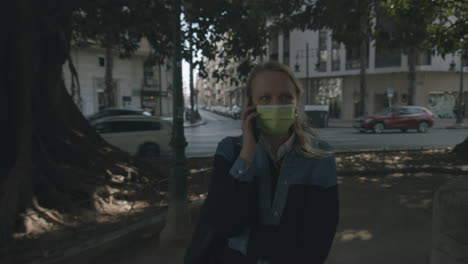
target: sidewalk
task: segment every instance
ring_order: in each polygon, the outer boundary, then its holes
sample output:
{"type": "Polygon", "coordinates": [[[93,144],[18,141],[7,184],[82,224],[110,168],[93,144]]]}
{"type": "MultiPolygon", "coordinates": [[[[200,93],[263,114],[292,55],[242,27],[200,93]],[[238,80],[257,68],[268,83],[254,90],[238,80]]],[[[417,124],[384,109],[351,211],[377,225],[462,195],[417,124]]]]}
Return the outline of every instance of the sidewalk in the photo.
{"type": "MultiPolygon", "coordinates": [[[[403,176],[395,174],[386,176],[362,177],[339,177],[340,187],[340,221],[333,246],[326,264],[396,264],[428,264],[431,250],[432,204],[433,192],[447,180],[446,176],[437,174],[419,173],[412,176],[403,176]]],[[[149,239],[138,241],[128,248],[116,252],[111,260],[115,264],[182,264],[185,247],[189,243],[190,237],[177,246],[165,248],[158,247],[156,235],[149,239]]]]}
{"type": "Polygon", "coordinates": [[[195,122],[196,123],[191,123],[188,121],[184,121],[184,128],[190,127],[194,127],[199,126],[205,124],[205,121],[202,117],[201,119],[195,122]]]}
{"type": "MultiPolygon", "coordinates": [[[[333,119],[329,119],[329,128],[352,128],[354,120],[347,120],[333,119]]],[[[440,128],[445,129],[449,126],[451,126],[455,124],[455,119],[435,119],[433,128],[442,129],[440,128]]],[[[468,119],[464,119],[464,124],[468,124],[468,119]]]]}

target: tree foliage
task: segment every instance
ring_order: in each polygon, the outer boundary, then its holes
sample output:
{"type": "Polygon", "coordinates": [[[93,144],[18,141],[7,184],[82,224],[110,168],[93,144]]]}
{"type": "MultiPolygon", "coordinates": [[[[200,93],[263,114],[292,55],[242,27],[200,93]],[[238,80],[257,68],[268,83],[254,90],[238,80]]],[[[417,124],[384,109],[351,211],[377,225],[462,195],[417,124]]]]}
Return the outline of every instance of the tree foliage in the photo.
{"type": "Polygon", "coordinates": [[[422,51],[431,49],[430,37],[431,33],[430,29],[437,16],[437,6],[428,4],[428,0],[387,0],[380,3],[376,8],[377,20],[375,35],[381,45],[393,49],[397,49],[406,54],[416,51],[422,51]]]}
{"type": "Polygon", "coordinates": [[[86,46],[92,44],[96,44],[103,47],[108,41],[116,49],[122,57],[127,57],[132,55],[139,47],[143,37],[147,38],[154,48],[158,48],[158,53],[167,55],[170,48],[168,47],[171,37],[170,24],[170,9],[166,1],[142,0],[137,1],[131,0],[102,0],[98,1],[86,1],[73,13],[73,40],[77,46],[86,46]]]}
{"type": "MultiPolygon", "coordinates": [[[[210,1],[194,0],[183,1],[183,25],[182,29],[183,39],[183,58],[188,62],[190,58],[190,48],[187,41],[192,35],[192,48],[198,54],[193,59],[194,67],[198,67],[201,76],[207,77],[206,62],[215,60],[219,62],[218,68],[211,77],[222,79],[231,77],[227,71],[227,67],[233,63],[238,65],[237,71],[240,75],[232,80],[243,80],[251,70],[253,62],[264,53],[270,30],[265,23],[274,8],[279,8],[273,4],[282,3],[282,6],[287,6],[285,1],[276,1],[272,3],[268,1],[228,0],[214,0],[210,1]],[[192,24],[192,29],[187,25],[192,24]]],[[[137,50],[142,38],[147,38],[153,50],[149,61],[160,61],[171,56],[172,42],[170,21],[171,10],[170,1],[144,0],[119,0],[115,1],[105,0],[94,2],[88,2],[74,13],[74,41],[79,45],[89,45],[91,41],[100,45],[109,39],[123,57],[127,57],[137,50]]]]}
{"type": "Polygon", "coordinates": [[[232,1],[228,0],[218,1],[210,1],[194,0],[185,2],[184,11],[186,22],[193,24],[194,48],[200,52],[200,57],[194,64],[199,67],[201,77],[207,77],[206,62],[215,60],[219,62],[217,68],[210,77],[214,77],[218,79],[226,79],[231,77],[227,71],[228,66],[233,64],[237,66],[237,72],[240,76],[235,76],[231,80],[238,83],[244,79],[250,71],[253,63],[257,58],[265,53],[265,47],[268,40],[269,30],[266,23],[268,18],[270,5],[262,1],[252,1],[242,0],[232,1]]]}
{"type": "Polygon", "coordinates": [[[434,0],[432,1],[426,0],[426,6],[431,4],[437,6],[437,19],[430,28],[432,35],[431,40],[434,52],[444,55],[458,51],[463,51],[466,56],[468,52],[468,2],[465,0],[434,0]]]}

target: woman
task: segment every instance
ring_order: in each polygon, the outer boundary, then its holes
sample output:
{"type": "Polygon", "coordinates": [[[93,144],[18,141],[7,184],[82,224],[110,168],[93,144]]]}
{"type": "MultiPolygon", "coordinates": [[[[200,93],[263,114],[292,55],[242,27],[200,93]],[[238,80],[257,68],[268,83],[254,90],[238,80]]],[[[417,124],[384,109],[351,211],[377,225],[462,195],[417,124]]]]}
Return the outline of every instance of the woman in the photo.
{"type": "Polygon", "coordinates": [[[306,125],[301,104],[302,88],[293,73],[284,65],[274,62],[269,62],[256,66],[249,75],[246,90],[248,105],[241,113],[242,125],[242,136],[225,138],[219,143],[214,160],[214,170],[211,178],[208,196],[202,208],[199,222],[185,259],[186,263],[247,264],[300,264],[304,263],[317,264],[325,263],[338,225],[339,208],[335,158],[328,144],[318,139],[306,125]]]}

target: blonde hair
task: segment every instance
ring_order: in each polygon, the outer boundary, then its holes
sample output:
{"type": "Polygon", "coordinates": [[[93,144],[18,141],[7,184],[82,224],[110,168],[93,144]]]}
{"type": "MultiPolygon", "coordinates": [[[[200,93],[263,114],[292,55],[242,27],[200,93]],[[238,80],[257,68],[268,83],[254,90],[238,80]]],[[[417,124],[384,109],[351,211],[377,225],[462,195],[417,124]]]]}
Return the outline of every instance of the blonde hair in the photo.
{"type": "Polygon", "coordinates": [[[286,65],[273,61],[269,61],[257,65],[253,68],[248,77],[246,87],[246,93],[248,105],[253,105],[252,94],[252,83],[258,74],[265,72],[278,72],[283,73],[288,77],[295,87],[297,102],[297,117],[293,125],[293,128],[296,135],[295,148],[301,155],[308,157],[318,157],[329,156],[331,152],[323,150],[317,147],[319,139],[317,133],[312,129],[308,123],[306,113],[305,115],[303,104],[300,98],[304,92],[299,80],[295,76],[293,72],[286,65]]]}

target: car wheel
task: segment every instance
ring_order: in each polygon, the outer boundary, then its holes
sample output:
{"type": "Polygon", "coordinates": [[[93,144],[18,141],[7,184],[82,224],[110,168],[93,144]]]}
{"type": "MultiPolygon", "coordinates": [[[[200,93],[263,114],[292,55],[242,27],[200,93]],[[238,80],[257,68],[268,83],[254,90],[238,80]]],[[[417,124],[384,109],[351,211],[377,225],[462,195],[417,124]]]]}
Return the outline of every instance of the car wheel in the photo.
{"type": "Polygon", "coordinates": [[[406,133],[408,129],[401,129],[401,132],[406,133]]]}
{"type": "Polygon", "coordinates": [[[154,144],[146,144],[142,146],[139,153],[140,158],[147,160],[153,160],[157,159],[160,155],[160,149],[158,145],[154,144]]]}
{"type": "Polygon", "coordinates": [[[384,125],[381,123],[376,123],[373,127],[373,129],[374,133],[378,134],[382,133],[384,129],[384,125]]]}
{"type": "Polygon", "coordinates": [[[359,129],[359,131],[358,129],[359,133],[366,133],[366,130],[364,129],[359,129]]]}
{"type": "Polygon", "coordinates": [[[422,133],[426,133],[427,132],[429,128],[429,124],[427,122],[423,121],[419,123],[417,128],[418,132],[422,133]]]}

